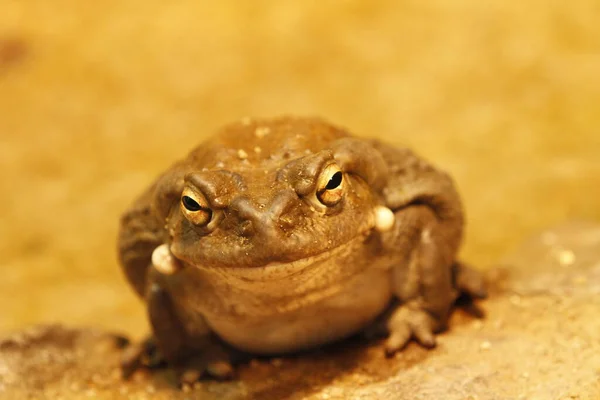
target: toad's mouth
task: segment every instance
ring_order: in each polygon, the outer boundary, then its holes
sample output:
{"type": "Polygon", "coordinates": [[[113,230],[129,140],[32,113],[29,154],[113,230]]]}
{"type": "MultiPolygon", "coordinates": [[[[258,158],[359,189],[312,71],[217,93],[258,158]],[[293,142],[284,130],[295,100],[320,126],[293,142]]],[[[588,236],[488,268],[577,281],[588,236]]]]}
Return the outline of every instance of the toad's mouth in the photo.
{"type": "Polygon", "coordinates": [[[373,229],[369,229],[346,242],[333,248],[326,250],[314,255],[291,261],[282,262],[274,261],[259,266],[249,267],[221,266],[212,266],[208,267],[189,262],[176,257],[172,252],[167,244],[163,244],[155,249],[152,255],[152,263],[154,268],[163,275],[172,275],[188,268],[195,268],[219,274],[220,273],[237,277],[242,280],[252,281],[263,280],[275,280],[293,277],[294,275],[303,273],[312,266],[317,266],[325,264],[329,261],[343,258],[359,250],[371,235],[373,229]]]}
{"type": "Polygon", "coordinates": [[[152,255],[152,263],[155,269],[166,275],[171,275],[187,267],[209,270],[216,272],[223,272],[237,277],[242,280],[254,281],[261,280],[274,280],[293,277],[294,275],[303,273],[308,269],[326,264],[331,260],[344,259],[358,251],[371,236],[373,231],[384,232],[390,230],[394,224],[394,213],[389,209],[382,206],[376,206],[373,215],[373,223],[366,229],[345,243],[310,256],[291,261],[281,262],[276,261],[250,268],[229,266],[219,267],[211,266],[210,268],[194,264],[178,258],[173,253],[167,243],[156,248],[152,255]]]}
{"type": "Polygon", "coordinates": [[[272,281],[282,279],[292,279],[297,275],[304,275],[315,269],[321,269],[321,273],[323,267],[332,265],[334,260],[343,260],[354,254],[358,254],[361,248],[365,248],[365,243],[371,236],[373,230],[369,229],[346,242],[333,248],[326,250],[314,255],[291,261],[281,262],[273,261],[264,265],[250,268],[242,267],[211,267],[210,270],[236,277],[241,280],[254,282],[261,281],[272,281]]]}

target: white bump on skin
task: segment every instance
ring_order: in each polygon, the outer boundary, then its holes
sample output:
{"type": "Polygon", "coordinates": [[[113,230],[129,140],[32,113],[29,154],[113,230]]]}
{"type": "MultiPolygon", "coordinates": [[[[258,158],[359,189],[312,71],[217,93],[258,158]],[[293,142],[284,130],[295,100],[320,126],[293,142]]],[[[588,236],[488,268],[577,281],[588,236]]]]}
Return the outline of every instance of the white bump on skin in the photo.
{"type": "Polygon", "coordinates": [[[430,243],[431,241],[431,233],[429,229],[425,229],[422,231],[421,238],[423,243],[430,243]]]}
{"type": "Polygon", "coordinates": [[[173,274],[179,270],[181,266],[174,258],[171,253],[167,244],[162,244],[153,251],[151,260],[153,265],[156,270],[162,274],[169,275],[173,274]]]}
{"type": "Polygon", "coordinates": [[[393,212],[389,208],[382,206],[376,206],[374,209],[375,223],[375,227],[377,231],[382,232],[388,231],[394,226],[395,220],[395,216],[393,212]]]}

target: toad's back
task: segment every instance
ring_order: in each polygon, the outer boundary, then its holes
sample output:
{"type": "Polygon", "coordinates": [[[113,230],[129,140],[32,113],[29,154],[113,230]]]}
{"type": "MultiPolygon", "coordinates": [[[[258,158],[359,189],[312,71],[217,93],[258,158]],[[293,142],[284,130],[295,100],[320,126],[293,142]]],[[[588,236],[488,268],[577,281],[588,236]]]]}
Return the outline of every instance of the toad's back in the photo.
{"type": "Polygon", "coordinates": [[[336,140],[350,136],[344,131],[334,126],[325,123],[318,119],[301,119],[279,118],[271,121],[267,124],[256,121],[243,119],[239,123],[226,126],[214,136],[193,150],[188,157],[188,162],[209,169],[226,169],[230,171],[245,170],[256,168],[276,168],[286,162],[323,150],[336,140]]]}

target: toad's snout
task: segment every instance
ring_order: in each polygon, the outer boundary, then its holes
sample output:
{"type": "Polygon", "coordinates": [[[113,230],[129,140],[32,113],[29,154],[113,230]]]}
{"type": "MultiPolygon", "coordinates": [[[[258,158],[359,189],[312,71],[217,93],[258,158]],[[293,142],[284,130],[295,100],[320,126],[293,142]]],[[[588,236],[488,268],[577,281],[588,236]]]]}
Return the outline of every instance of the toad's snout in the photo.
{"type": "Polygon", "coordinates": [[[240,196],[233,200],[229,208],[232,213],[236,214],[240,220],[240,224],[243,228],[242,234],[245,236],[259,236],[265,239],[265,246],[269,243],[277,243],[281,244],[282,234],[287,229],[292,228],[293,224],[293,216],[290,212],[299,204],[299,199],[293,190],[288,190],[284,189],[277,193],[270,202],[263,202],[250,200],[247,196],[240,196]],[[277,238],[277,241],[269,240],[277,238]]]}
{"type": "MultiPolygon", "coordinates": [[[[293,190],[283,189],[276,194],[270,202],[256,202],[245,196],[241,196],[233,200],[230,206],[231,212],[236,214],[240,221],[240,234],[247,237],[252,237],[264,251],[268,250],[273,256],[280,254],[289,254],[306,239],[305,235],[309,233],[310,229],[301,229],[302,210],[307,208],[302,206],[302,201],[293,190]],[[289,231],[293,231],[292,235],[285,234],[289,231]]],[[[391,230],[395,222],[395,215],[390,209],[384,206],[378,205],[373,208],[372,213],[367,214],[370,221],[369,225],[379,232],[385,232],[391,230]]]]}

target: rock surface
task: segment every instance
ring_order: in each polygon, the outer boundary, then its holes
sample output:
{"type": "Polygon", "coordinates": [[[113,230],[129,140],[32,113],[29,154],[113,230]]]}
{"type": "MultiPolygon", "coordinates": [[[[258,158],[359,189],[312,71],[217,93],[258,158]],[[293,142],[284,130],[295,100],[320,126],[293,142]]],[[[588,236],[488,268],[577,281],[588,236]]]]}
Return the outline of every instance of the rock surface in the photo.
{"type": "Polygon", "coordinates": [[[439,347],[429,351],[412,344],[402,353],[391,359],[384,358],[380,342],[366,343],[356,338],[317,352],[281,359],[260,359],[240,367],[238,379],[230,382],[203,381],[183,390],[176,389],[169,371],[142,371],[127,382],[121,381],[117,366],[124,340],[117,335],[86,329],[75,329],[58,326],[36,327],[0,340],[0,398],[80,398],[233,399],[375,399],[600,399],[600,226],[588,223],[571,223],[544,233],[528,242],[504,259],[501,266],[488,272],[492,287],[490,299],[481,303],[487,317],[479,321],[459,310],[454,314],[449,331],[439,336],[439,347]]]}

